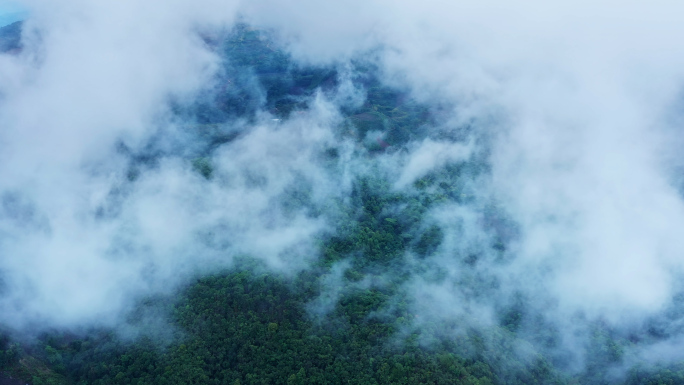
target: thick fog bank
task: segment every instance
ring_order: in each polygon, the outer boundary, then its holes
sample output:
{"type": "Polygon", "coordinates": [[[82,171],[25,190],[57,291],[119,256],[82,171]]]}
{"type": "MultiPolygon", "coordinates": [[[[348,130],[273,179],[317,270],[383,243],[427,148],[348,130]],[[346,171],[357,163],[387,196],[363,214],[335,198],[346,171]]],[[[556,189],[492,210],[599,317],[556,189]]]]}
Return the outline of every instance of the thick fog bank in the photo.
{"type": "Polygon", "coordinates": [[[22,26],[21,46],[0,56],[0,323],[17,331],[54,327],[117,326],[139,298],[171,292],[191,277],[229,267],[237,256],[259,258],[272,270],[290,276],[313,266],[328,266],[320,299],[311,303],[312,314],[326,315],[345,290],[398,283],[415,316],[405,328],[419,330],[432,322],[460,323],[442,337],[455,338],[473,328],[507,327],[534,347],[520,346],[520,354],[533,350],[548,354],[569,371],[583,368],[596,330],[611,330],[613,339],[632,342],[619,365],[677,359],[681,338],[681,277],[684,264],[684,202],[681,192],[681,88],[684,72],[684,52],[678,39],[684,35],[684,8],[672,0],[646,4],[584,1],[553,5],[542,2],[350,1],[332,3],[271,1],[49,2],[25,1],[31,16],[22,26]],[[402,235],[379,250],[371,243],[352,251],[331,246],[334,258],[321,247],[332,237],[356,234],[353,226],[340,226],[350,220],[402,235]],[[347,270],[363,275],[352,284],[342,282],[347,270]]]}

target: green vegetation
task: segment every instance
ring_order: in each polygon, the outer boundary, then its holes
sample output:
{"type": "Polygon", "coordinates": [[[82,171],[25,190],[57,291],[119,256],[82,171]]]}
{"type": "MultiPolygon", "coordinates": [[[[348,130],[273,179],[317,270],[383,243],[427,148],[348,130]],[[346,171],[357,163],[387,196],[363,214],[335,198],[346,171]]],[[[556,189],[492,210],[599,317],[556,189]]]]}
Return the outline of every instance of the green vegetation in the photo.
{"type": "MultiPolygon", "coordinates": [[[[84,336],[46,334],[22,352],[13,344],[14,358],[6,366],[17,373],[22,366],[17,357],[33,362],[34,371],[23,373],[36,384],[330,384],[348,383],[369,384],[505,384],[565,383],[543,358],[521,359],[515,354],[515,336],[504,329],[495,328],[486,335],[474,328],[428,320],[418,329],[411,324],[417,315],[411,313],[410,299],[402,288],[411,270],[403,255],[413,250],[423,259],[436,251],[444,235],[438,225],[422,226],[429,208],[446,200],[438,189],[454,176],[448,167],[416,183],[421,186],[414,195],[396,194],[382,178],[367,176],[356,182],[350,205],[341,211],[335,235],[321,239],[321,258],[317,264],[291,278],[270,274],[256,262],[246,259],[230,271],[199,279],[184,289],[174,298],[147,300],[140,303],[140,314],[150,307],[158,314],[165,314],[173,335],[161,340],[151,335],[131,341],[122,340],[114,331],[101,330],[84,336]],[[347,265],[343,275],[335,275],[339,267],[347,265]]],[[[197,172],[209,178],[211,170],[203,158],[193,161],[197,172]]],[[[131,323],[145,322],[133,315],[131,323]]],[[[299,197],[300,204],[306,204],[306,198],[299,197]]],[[[295,197],[307,194],[292,192],[295,197]]]]}
{"type": "Polygon", "coordinates": [[[30,359],[43,361],[53,372],[50,381],[34,376],[33,383],[88,384],[332,384],[345,383],[372,384],[486,384],[499,383],[490,366],[476,357],[463,359],[444,348],[433,350],[422,349],[414,336],[400,345],[391,337],[402,321],[383,322],[368,315],[387,302],[387,295],[377,290],[364,290],[350,295],[340,302],[336,315],[329,319],[312,319],[306,312],[307,301],[317,290],[317,274],[305,272],[293,283],[272,275],[243,270],[200,279],[186,290],[172,307],[170,316],[175,336],[171,345],[161,347],[145,337],[133,343],[125,343],[110,333],[79,339],[67,336],[45,336],[30,359]]]}
{"type": "MultiPolygon", "coordinates": [[[[458,320],[420,319],[403,284],[417,274],[434,283],[446,281],[445,273],[429,263],[450,234],[428,214],[445,204],[466,205],[475,200],[467,184],[488,171],[476,155],[472,161],[447,164],[417,180],[407,192],[399,193],[392,189],[389,181],[371,170],[355,180],[349,202],[336,202],[335,217],[329,218],[334,230],[319,238],[319,260],[311,267],[287,277],[275,275],[247,257],[231,270],[198,278],[170,298],[144,299],[130,319],[133,328],[143,330],[142,336],[127,340],[114,330],[100,329],[77,335],[53,331],[33,341],[20,343],[5,336],[0,337],[0,370],[38,385],[182,384],[566,384],[684,384],[684,366],[632,369],[626,379],[612,375],[611,369],[622,365],[631,342],[603,325],[595,325],[587,351],[587,370],[570,378],[560,373],[564,359],[553,354],[560,331],[533,317],[523,294],[517,295],[511,303],[496,310],[497,325],[474,325],[458,320]],[[150,333],[141,314],[149,311],[159,317],[169,335],[150,333]]],[[[216,50],[225,54],[224,70],[213,89],[191,106],[174,106],[177,113],[191,122],[188,136],[202,148],[186,157],[193,170],[208,180],[215,176],[210,153],[219,145],[240,136],[223,125],[232,120],[252,120],[257,111],[265,109],[280,120],[306,108],[314,92],[332,92],[339,81],[336,69],[296,66],[284,52],[276,50],[266,34],[240,25],[232,34],[214,44],[216,50]]],[[[426,137],[424,127],[435,123],[435,112],[411,99],[406,92],[382,85],[374,68],[356,63],[354,85],[367,92],[364,104],[343,107],[344,121],[338,135],[354,139],[372,166],[374,157],[383,152],[400,151],[408,142],[426,137]]],[[[476,298],[497,289],[498,281],[478,271],[478,263],[488,257],[493,264],[505,264],[506,234],[496,227],[506,220],[491,203],[481,221],[491,228],[492,240],[484,240],[481,249],[453,256],[455,268],[462,272],[462,281],[452,283],[476,298]]],[[[284,191],[280,204],[287,215],[311,207],[310,186],[303,182],[284,191]]],[[[322,157],[331,163],[339,158],[338,148],[328,148],[322,157]]],[[[130,155],[138,164],[154,164],[153,156],[130,155]]],[[[127,178],[133,184],[141,171],[133,166],[127,178]]]]}

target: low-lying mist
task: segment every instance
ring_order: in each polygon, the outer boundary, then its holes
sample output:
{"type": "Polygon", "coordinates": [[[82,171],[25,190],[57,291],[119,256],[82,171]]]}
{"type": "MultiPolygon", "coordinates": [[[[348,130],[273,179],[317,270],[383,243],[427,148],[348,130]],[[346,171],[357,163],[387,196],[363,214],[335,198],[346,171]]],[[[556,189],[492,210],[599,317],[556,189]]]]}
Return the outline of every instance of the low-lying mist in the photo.
{"type": "Polygon", "coordinates": [[[634,365],[668,364],[681,359],[684,202],[681,173],[681,90],[684,68],[682,5],[668,0],[646,4],[584,1],[553,5],[542,2],[346,1],[337,3],[260,1],[47,2],[25,1],[31,15],[21,26],[21,41],[0,54],[0,325],[18,335],[56,329],[120,328],[141,299],[174,293],[192,279],[234,267],[234,261],[249,257],[288,280],[307,270],[320,271],[320,294],[307,307],[312,319],[327,319],[345,294],[364,288],[383,288],[392,299],[372,317],[391,318],[398,307],[409,309],[396,341],[418,332],[424,346],[481,332],[484,341],[507,340],[519,356],[545,355],[559,369],[576,374],[597,365],[611,366],[615,378],[634,365]],[[620,345],[620,357],[609,358],[603,347],[620,345]]]}

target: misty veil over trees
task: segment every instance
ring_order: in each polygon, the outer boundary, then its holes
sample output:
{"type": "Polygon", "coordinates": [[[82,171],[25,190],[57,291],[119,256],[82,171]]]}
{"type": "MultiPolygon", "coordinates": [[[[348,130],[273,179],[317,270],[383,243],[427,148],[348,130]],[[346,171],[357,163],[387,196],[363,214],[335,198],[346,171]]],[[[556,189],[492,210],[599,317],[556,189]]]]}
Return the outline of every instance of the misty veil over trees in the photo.
{"type": "Polygon", "coordinates": [[[27,19],[0,28],[0,384],[473,384],[684,384],[684,144],[682,91],[684,83],[684,7],[671,0],[639,5],[605,1],[550,5],[542,2],[346,1],[335,3],[271,0],[63,1],[26,0],[27,19]]]}

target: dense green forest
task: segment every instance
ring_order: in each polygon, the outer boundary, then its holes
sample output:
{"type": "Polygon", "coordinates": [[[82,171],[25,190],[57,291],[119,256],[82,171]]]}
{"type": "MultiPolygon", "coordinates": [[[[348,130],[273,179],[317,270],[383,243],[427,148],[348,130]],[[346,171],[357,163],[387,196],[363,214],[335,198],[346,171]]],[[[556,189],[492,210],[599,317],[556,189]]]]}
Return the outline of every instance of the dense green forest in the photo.
{"type": "MultiPolygon", "coordinates": [[[[344,300],[333,318],[322,323],[308,318],[305,309],[307,300],[316,290],[313,272],[302,275],[293,285],[271,275],[243,271],[202,278],[186,290],[178,302],[169,309],[174,333],[171,345],[159,346],[147,338],[131,343],[126,343],[107,333],[80,338],[62,335],[45,336],[33,354],[48,367],[33,366],[33,383],[126,384],[253,384],[353,383],[384,384],[434,383],[492,384],[498,381],[490,366],[476,357],[463,359],[445,349],[424,350],[410,338],[403,344],[394,344],[391,337],[398,324],[369,319],[369,313],[381,306],[387,295],[376,291],[354,293],[344,300]]],[[[541,365],[525,375],[518,383],[536,383],[549,377],[549,369],[541,365]]],[[[8,357],[6,365],[19,358],[8,357]]]]}
{"type": "MultiPolygon", "coordinates": [[[[380,384],[557,384],[596,383],[596,379],[584,376],[576,378],[560,375],[541,355],[532,363],[517,357],[512,346],[512,336],[505,327],[487,332],[499,337],[497,344],[484,344],[482,331],[473,330],[463,339],[441,339],[427,346],[420,343],[422,337],[445,325],[432,325],[415,334],[405,335],[398,333],[404,326],[406,317],[416,316],[397,306],[389,317],[372,317],[373,313],[387,304],[393,293],[375,289],[350,291],[338,304],[333,313],[322,319],[311,315],[307,308],[320,291],[320,276],[325,274],[325,269],[304,272],[293,280],[269,274],[253,262],[245,261],[233,271],[202,278],[190,285],[175,299],[158,299],[140,304],[140,313],[151,313],[167,319],[167,333],[149,331],[133,341],[100,329],[81,335],[60,332],[44,333],[38,340],[22,345],[3,338],[1,354],[3,367],[6,372],[35,384],[380,384]]],[[[679,384],[684,378],[684,369],[676,367],[661,370],[655,374],[650,370],[633,370],[627,384],[679,384]]],[[[597,367],[603,360],[615,360],[610,341],[599,347],[597,367]]],[[[145,330],[143,317],[133,314],[130,321],[145,330]]],[[[604,379],[597,383],[613,383],[604,379]]]]}
{"type": "MultiPolygon", "coordinates": [[[[442,202],[468,203],[474,196],[465,182],[488,172],[483,154],[476,154],[467,162],[451,162],[416,181],[411,192],[397,193],[373,166],[374,155],[400,150],[410,141],[427,137],[427,127],[440,121],[440,106],[425,106],[411,99],[406,91],[383,85],[372,63],[355,62],[353,83],[365,92],[365,102],[341,107],[344,118],[338,134],[354,140],[365,152],[370,168],[355,179],[350,200],[337,202],[328,219],[335,227],[317,239],[319,255],[310,267],[292,274],[275,273],[246,254],[232,268],[192,280],[172,295],[140,299],[127,324],[134,336],[111,329],[42,331],[28,338],[4,329],[0,342],[0,369],[8,375],[36,384],[410,384],[684,384],[684,366],[633,367],[622,377],[610,372],[625,360],[625,348],[635,343],[599,323],[586,351],[588,366],[582,371],[565,371],[563,357],[553,354],[557,333],[527,311],[524,298],[498,310],[498,325],[482,327],[437,319],[415,322],[421,315],[415,313],[404,285],[416,272],[440,283],[446,275],[428,260],[444,240],[444,229],[425,214],[442,202]],[[368,132],[382,132],[382,139],[368,141],[368,132]],[[523,320],[538,334],[523,333],[523,320]],[[418,262],[403,258],[408,252],[416,256],[418,262]],[[521,345],[533,353],[520,355],[521,345]]],[[[242,25],[226,36],[204,38],[226,61],[214,88],[206,91],[195,104],[175,104],[173,112],[187,121],[187,130],[198,144],[185,158],[204,179],[213,177],[212,150],[240,136],[227,122],[255,119],[258,112],[265,109],[280,120],[306,109],[315,92],[332,92],[339,83],[339,69],[295,65],[288,55],[274,48],[267,34],[242,25]]],[[[482,247],[496,251],[493,255],[465,254],[457,261],[470,279],[459,284],[469,286],[472,297],[486,296],[497,284],[476,269],[480,258],[492,258],[494,263],[505,264],[506,234],[500,229],[506,221],[493,202],[487,209],[494,236],[482,247]]],[[[311,216],[321,215],[305,185],[287,191],[281,203],[285,210],[308,210],[311,216]]],[[[130,182],[134,182],[138,173],[164,153],[131,154],[130,182]]],[[[320,161],[335,160],[341,155],[338,148],[328,148],[320,161]]],[[[8,45],[18,50],[16,42],[8,45]]]]}

